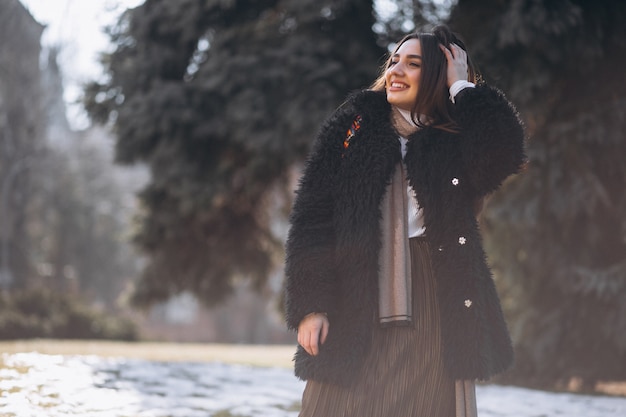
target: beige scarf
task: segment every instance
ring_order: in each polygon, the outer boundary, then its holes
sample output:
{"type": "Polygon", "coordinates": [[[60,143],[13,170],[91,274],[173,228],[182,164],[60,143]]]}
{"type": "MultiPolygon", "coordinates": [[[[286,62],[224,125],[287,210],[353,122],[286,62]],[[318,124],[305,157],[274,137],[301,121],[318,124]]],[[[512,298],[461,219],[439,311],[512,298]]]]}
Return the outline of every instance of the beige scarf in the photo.
{"type": "MultiPolygon", "coordinates": [[[[379,319],[382,326],[397,325],[410,325],[412,321],[411,300],[411,265],[409,249],[408,222],[408,204],[406,170],[403,162],[399,162],[395,168],[391,182],[387,187],[384,198],[381,203],[381,248],[379,256],[379,319]]],[[[411,120],[410,114],[393,106],[391,116],[392,122],[399,134],[406,137],[418,128],[411,120]]]]}
{"type": "Polygon", "coordinates": [[[412,320],[411,301],[411,265],[409,249],[408,222],[407,182],[404,164],[400,162],[396,167],[391,182],[388,186],[384,197],[381,203],[381,248],[379,256],[379,319],[382,326],[395,325],[410,325],[412,320]]]}

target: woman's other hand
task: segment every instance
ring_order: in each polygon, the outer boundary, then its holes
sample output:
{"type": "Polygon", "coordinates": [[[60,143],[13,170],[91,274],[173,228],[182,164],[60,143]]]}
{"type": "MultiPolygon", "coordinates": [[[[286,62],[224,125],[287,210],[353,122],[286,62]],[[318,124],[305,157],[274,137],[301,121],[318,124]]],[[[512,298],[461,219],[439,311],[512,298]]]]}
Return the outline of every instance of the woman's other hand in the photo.
{"type": "Polygon", "coordinates": [[[455,81],[468,79],[468,73],[467,54],[462,48],[452,42],[449,49],[440,44],[440,48],[443,52],[447,60],[447,83],[448,89],[455,81]]]}
{"type": "Polygon", "coordinates": [[[298,329],[298,335],[297,339],[299,344],[303,347],[308,354],[315,356],[319,353],[319,346],[325,342],[329,329],[329,322],[325,313],[311,313],[304,317],[300,323],[298,329]]]}

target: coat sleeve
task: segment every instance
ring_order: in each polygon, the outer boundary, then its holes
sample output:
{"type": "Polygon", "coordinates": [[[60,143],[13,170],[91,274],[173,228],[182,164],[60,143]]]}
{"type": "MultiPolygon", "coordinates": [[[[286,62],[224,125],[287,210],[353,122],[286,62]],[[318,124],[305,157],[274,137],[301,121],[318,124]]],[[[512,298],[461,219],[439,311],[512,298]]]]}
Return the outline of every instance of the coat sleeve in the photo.
{"type": "Polygon", "coordinates": [[[285,268],[286,284],[285,305],[287,326],[295,331],[303,317],[312,312],[332,313],[335,305],[336,290],[334,248],[335,236],[333,224],[333,198],[332,191],[334,179],[342,158],[343,144],[347,129],[351,122],[351,114],[346,108],[340,108],[323,124],[317,137],[313,149],[306,162],[303,174],[300,180],[290,218],[290,228],[286,244],[286,257],[285,268]]]}
{"type": "Polygon", "coordinates": [[[467,174],[474,189],[479,195],[484,195],[496,190],[505,178],[521,170],[526,161],[524,149],[524,128],[517,112],[513,105],[508,101],[502,92],[486,85],[480,85],[474,88],[467,88],[461,91],[455,98],[456,105],[455,111],[457,121],[461,130],[461,141],[460,145],[467,174]]]}

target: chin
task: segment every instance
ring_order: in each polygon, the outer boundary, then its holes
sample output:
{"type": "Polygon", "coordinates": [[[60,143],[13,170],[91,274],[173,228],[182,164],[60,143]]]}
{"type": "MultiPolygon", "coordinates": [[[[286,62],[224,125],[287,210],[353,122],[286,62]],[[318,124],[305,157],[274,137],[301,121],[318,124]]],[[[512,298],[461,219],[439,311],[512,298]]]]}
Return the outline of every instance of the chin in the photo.
{"type": "Polygon", "coordinates": [[[388,100],[389,103],[394,106],[403,110],[411,111],[412,109],[412,104],[414,103],[407,103],[402,101],[392,100],[388,100]]]}
{"type": "Polygon", "coordinates": [[[406,110],[411,110],[413,105],[414,101],[408,101],[404,99],[402,99],[398,97],[391,96],[387,93],[387,101],[391,104],[399,108],[406,110]]]}

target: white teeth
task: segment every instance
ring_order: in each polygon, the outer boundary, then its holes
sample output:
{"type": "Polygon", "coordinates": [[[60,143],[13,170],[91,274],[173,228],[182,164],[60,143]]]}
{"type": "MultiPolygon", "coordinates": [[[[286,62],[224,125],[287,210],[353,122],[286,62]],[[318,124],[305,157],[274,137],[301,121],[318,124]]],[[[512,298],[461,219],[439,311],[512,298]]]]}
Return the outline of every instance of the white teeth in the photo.
{"type": "Polygon", "coordinates": [[[395,88],[405,88],[409,87],[405,84],[396,82],[392,82],[394,83],[391,83],[391,86],[395,88]]]}

